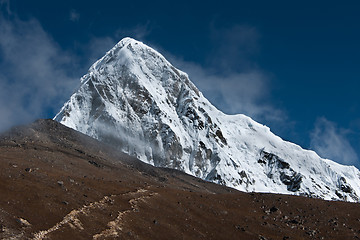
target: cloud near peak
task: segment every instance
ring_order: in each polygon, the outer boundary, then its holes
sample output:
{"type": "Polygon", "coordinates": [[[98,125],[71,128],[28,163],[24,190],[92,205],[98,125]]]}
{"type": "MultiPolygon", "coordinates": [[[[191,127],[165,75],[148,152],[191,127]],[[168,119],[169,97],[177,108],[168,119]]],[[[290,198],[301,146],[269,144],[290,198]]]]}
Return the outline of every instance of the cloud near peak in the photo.
{"type": "Polygon", "coordinates": [[[320,156],[336,161],[343,164],[349,165],[353,165],[357,163],[359,159],[357,154],[347,138],[348,130],[338,128],[335,123],[332,122],[323,117],[316,119],[314,130],[311,133],[311,148],[315,150],[320,156]]]}
{"type": "Polygon", "coordinates": [[[61,49],[58,45],[44,30],[39,22],[35,19],[30,19],[25,21],[21,20],[15,15],[8,16],[0,15],[0,69],[2,69],[0,77],[0,131],[4,130],[16,124],[20,124],[28,122],[40,117],[48,117],[46,113],[60,107],[63,96],[71,93],[76,86],[77,82],[66,69],[73,64],[73,56],[61,49]]]}

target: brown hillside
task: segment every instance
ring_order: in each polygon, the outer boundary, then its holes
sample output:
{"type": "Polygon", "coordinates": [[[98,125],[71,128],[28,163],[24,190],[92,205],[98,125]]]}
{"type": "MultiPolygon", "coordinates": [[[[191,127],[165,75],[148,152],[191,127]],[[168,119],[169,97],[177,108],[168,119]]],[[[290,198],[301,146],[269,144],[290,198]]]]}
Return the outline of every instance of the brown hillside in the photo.
{"type": "Polygon", "coordinates": [[[360,239],[360,204],[341,202],[333,202],[294,196],[271,194],[245,193],[204,181],[175,170],[156,168],[121,153],[95,140],[51,120],[39,120],[28,126],[15,128],[0,137],[0,239],[198,239],[360,239]]]}

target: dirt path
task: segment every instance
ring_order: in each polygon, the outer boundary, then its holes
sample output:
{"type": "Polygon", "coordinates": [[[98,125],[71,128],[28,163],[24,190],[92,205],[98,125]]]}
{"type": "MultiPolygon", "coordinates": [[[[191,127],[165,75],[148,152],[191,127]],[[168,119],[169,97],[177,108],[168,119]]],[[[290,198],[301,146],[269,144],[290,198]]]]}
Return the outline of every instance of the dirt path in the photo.
{"type": "Polygon", "coordinates": [[[101,233],[94,234],[92,238],[95,239],[113,238],[118,236],[120,231],[122,230],[123,220],[124,217],[129,214],[139,212],[140,210],[139,202],[146,202],[146,200],[159,194],[142,188],[135,191],[117,195],[104,196],[102,199],[96,202],[92,202],[78,209],[74,209],[63,218],[63,220],[57,223],[53,226],[46,230],[40,231],[34,234],[33,240],[41,240],[47,238],[50,234],[60,230],[65,227],[69,227],[73,230],[80,231],[84,230],[83,222],[91,221],[91,217],[92,218],[97,215],[96,211],[106,211],[106,209],[114,205],[120,199],[131,197],[131,199],[127,201],[130,205],[130,208],[118,212],[117,218],[110,220],[107,224],[107,228],[100,232],[101,233]]]}

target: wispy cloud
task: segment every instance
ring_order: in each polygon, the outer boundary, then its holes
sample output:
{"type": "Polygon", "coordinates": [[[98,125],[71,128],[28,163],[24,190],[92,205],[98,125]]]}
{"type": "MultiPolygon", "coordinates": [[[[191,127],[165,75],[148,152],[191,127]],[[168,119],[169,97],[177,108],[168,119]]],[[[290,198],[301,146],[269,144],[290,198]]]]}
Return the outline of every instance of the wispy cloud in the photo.
{"type": "MultiPolygon", "coordinates": [[[[271,102],[271,86],[269,74],[259,68],[252,58],[260,52],[260,48],[258,42],[260,35],[254,27],[238,25],[225,29],[216,29],[212,26],[210,32],[214,47],[206,58],[206,67],[193,62],[185,61],[178,56],[175,56],[158,46],[154,47],[164,54],[178,68],[188,73],[191,79],[210,101],[216,106],[223,111],[230,114],[243,113],[261,121],[281,122],[286,120],[286,115],[283,110],[274,106],[271,102]]],[[[140,24],[128,29],[119,29],[115,35],[116,39],[109,37],[93,37],[90,42],[86,47],[92,55],[89,58],[91,64],[100,57],[108,50],[119,40],[123,37],[128,36],[133,37],[139,40],[145,40],[147,35],[151,33],[152,26],[149,22],[145,24],[140,24]]]]}
{"type": "Polygon", "coordinates": [[[121,28],[116,31],[112,36],[104,36],[100,37],[96,36],[92,36],[87,44],[83,44],[81,50],[83,58],[87,59],[83,59],[84,65],[88,67],[101,57],[116,44],[120,40],[125,37],[130,37],[134,38],[138,40],[143,40],[151,33],[152,29],[150,22],[146,22],[145,24],[138,24],[132,27],[126,28],[121,28]]]}
{"type": "MultiPolygon", "coordinates": [[[[57,43],[43,28],[39,21],[33,18],[24,21],[17,17],[10,9],[9,0],[0,0],[1,11],[0,16],[0,132],[14,125],[29,122],[38,118],[53,117],[74,90],[79,83],[80,76],[86,73],[87,68],[106,53],[110,49],[124,36],[134,36],[140,39],[145,37],[151,30],[149,23],[136,25],[132,28],[119,30],[113,35],[116,37],[99,37],[95,36],[91,37],[87,43],[83,43],[74,50],[64,50],[57,43]]],[[[69,17],[70,21],[79,21],[80,15],[76,10],[71,10],[69,17]]]]}
{"type": "Polygon", "coordinates": [[[212,66],[224,72],[242,72],[252,70],[259,70],[257,65],[253,58],[259,55],[261,48],[259,42],[261,35],[255,27],[246,25],[237,25],[227,28],[218,28],[213,24],[210,28],[210,37],[212,40],[212,45],[216,46],[209,52],[208,61],[212,66]]]}
{"type": "Polygon", "coordinates": [[[49,112],[55,111],[61,106],[64,95],[70,95],[78,82],[71,74],[71,66],[74,59],[72,55],[62,50],[51,37],[44,30],[39,22],[35,19],[30,19],[26,21],[21,20],[14,15],[8,16],[4,15],[0,15],[0,67],[1,71],[0,80],[0,130],[4,130],[13,125],[31,121],[40,117],[48,117],[49,112]]]}
{"type": "Polygon", "coordinates": [[[338,128],[335,123],[332,122],[323,117],[316,120],[314,129],[311,134],[311,148],[315,150],[320,156],[336,161],[340,163],[349,165],[358,163],[358,156],[354,149],[351,145],[347,138],[349,131],[345,129],[338,128]]]}
{"type": "Polygon", "coordinates": [[[104,56],[106,52],[110,50],[117,42],[117,40],[111,37],[96,37],[94,36],[90,38],[88,43],[83,45],[82,54],[80,54],[84,57],[83,62],[86,67],[90,67],[93,63],[103,56],[104,56]]]}
{"type": "Polygon", "coordinates": [[[1,10],[4,9],[9,16],[10,14],[11,16],[12,12],[10,8],[10,0],[0,0],[0,6],[1,10]]]}
{"type": "Polygon", "coordinates": [[[71,9],[69,15],[70,22],[71,21],[76,22],[80,20],[80,13],[75,10],[76,9],[71,9]]]}
{"type": "Polygon", "coordinates": [[[221,29],[211,26],[210,36],[212,40],[213,49],[209,50],[209,54],[206,58],[206,66],[201,65],[181,59],[170,54],[166,54],[175,65],[189,74],[190,78],[212,103],[224,112],[232,114],[242,113],[252,117],[259,121],[272,122],[281,122],[286,119],[286,115],[284,111],[272,104],[271,95],[271,86],[269,74],[262,70],[253,59],[260,51],[260,47],[258,42],[260,35],[256,28],[249,26],[237,25],[230,28],[221,29]]]}
{"type": "Polygon", "coordinates": [[[273,121],[280,121],[285,120],[280,116],[284,116],[283,111],[274,107],[269,100],[271,97],[269,93],[269,80],[267,75],[258,70],[249,71],[241,73],[239,72],[229,72],[223,75],[215,72],[212,68],[204,67],[194,63],[184,61],[171,57],[172,61],[178,67],[188,73],[190,78],[195,84],[212,103],[221,110],[227,113],[232,114],[243,113],[257,119],[273,121]]]}
{"type": "Polygon", "coordinates": [[[121,28],[117,30],[115,35],[120,41],[120,38],[125,37],[130,37],[134,38],[138,40],[144,40],[151,32],[153,28],[153,26],[150,21],[145,22],[147,23],[140,23],[128,28],[121,28]]]}
{"type": "MultiPolygon", "coordinates": [[[[35,19],[23,21],[15,17],[7,18],[1,15],[0,30],[0,48],[1,58],[0,67],[7,70],[1,73],[0,77],[1,93],[0,100],[2,106],[0,110],[2,114],[0,129],[4,129],[11,125],[27,121],[43,116],[45,111],[56,111],[70,94],[78,83],[79,74],[85,74],[74,71],[74,66],[84,70],[100,57],[124,36],[130,36],[142,40],[151,32],[152,27],[151,23],[140,24],[128,29],[119,29],[114,37],[92,37],[87,44],[82,44],[80,51],[81,60],[72,53],[62,50],[58,45],[44,30],[39,22],[35,19]],[[12,104],[3,104],[8,101],[12,104]],[[16,90],[16,94],[10,93],[16,90]]],[[[230,114],[241,113],[249,115],[257,120],[277,122],[285,119],[283,111],[271,105],[271,85],[268,75],[258,67],[252,57],[258,53],[260,48],[258,42],[260,35],[254,27],[240,25],[225,29],[216,29],[212,26],[210,36],[215,47],[208,54],[206,67],[167,54],[171,61],[179,68],[189,73],[191,79],[208,98],[220,109],[230,114]]]]}

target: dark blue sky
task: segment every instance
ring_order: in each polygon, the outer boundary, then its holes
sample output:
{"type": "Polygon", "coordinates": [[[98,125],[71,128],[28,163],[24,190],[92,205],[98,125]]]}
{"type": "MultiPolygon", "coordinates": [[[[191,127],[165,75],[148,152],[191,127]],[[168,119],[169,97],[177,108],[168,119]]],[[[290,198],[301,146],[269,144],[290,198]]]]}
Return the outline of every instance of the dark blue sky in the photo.
{"type": "Polygon", "coordinates": [[[360,102],[358,94],[360,87],[360,3],[356,1],[283,1],[134,1],[52,1],[0,0],[1,5],[0,28],[0,131],[16,124],[29,122],[37,118],[50,118],[55,114],[77,86],[80,78],[91,64],[125,36],[133,37],[157,49],[177,67],[189,73],[191,79],[214,105],[228,113],[244,113],[266,125],[283,138],[299,144],[303,147],[316,150],[320,155],[342,163],[360,166],[360,102]]]}

